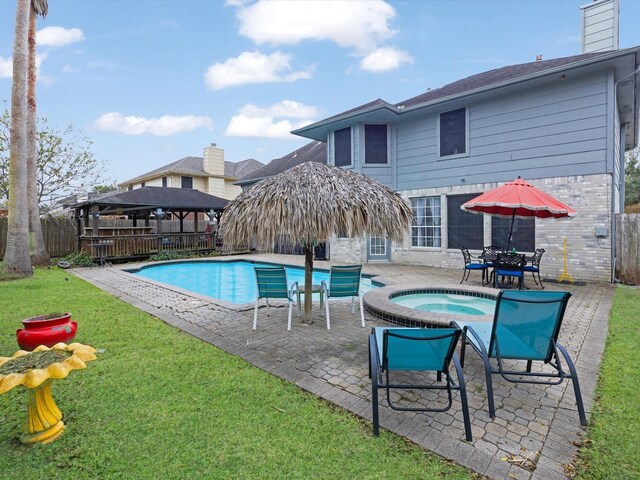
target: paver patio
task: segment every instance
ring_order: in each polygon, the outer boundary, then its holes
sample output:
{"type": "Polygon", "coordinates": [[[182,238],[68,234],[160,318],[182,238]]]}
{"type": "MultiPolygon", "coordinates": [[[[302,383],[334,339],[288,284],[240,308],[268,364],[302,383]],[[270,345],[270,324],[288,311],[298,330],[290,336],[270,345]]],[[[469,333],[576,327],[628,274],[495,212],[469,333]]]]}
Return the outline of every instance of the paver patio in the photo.
{"type": "MultiPolygon", "coordinates": [[[[207,297],[157,283],[122,271],[131,265],[104,268],[77,269],[72,272],[106,291],[178,328],[244,359],[254,365],[295,384],[371,422],[370,381],[368,377],[368,352],[367,337],[372,326],[386,324],[365,311],[367,328],[360,327],[359,313],[351,315],[351,302],[331,302],[331,330],[327,331],[323,312],[314,304],[312,324],[302,323],[303,316],[294,314],[292,331],[286,332],[287,308],[272,308],[270,318],[261,309],[256,332],[252,330],[253,306],[233,306],[207,297]]],[[[579,424],[573,389],[569,381],[557,386],[512,384],[494,375],[496,418],[489,418],[483,367],[478,356],[469,350],[464,370],[467,387],[474,442],[465,442],[459,397],[455,394],[453,408],[445,413],[396,412],[387,407],[386,399],[381,398],[380,422],[382,427],[394,432],[433,452],[491,478],[542,479],[566,478],[563,466],[572,461],[583,431],[579,424]]],[[[559,338],[575,361],[588,419],[591,411],[599,366],[604,348],[614,287],[608,284],[562,285],[544,282],[548,290],[567,290],[572,293],[559,338]]],[[[461,270],[391,264],[365,264],[363,273],[383,276],[388,284],[401,283],[432,286],[459,285],[461,270]]],[[[302,266],[304,257],[264,254],[238,257],[302,266]]],[[[316,268],[328,268],[330,262],[316,262],[316,268]]],[[[467,283],[480,285],[479,279],[472,278],[467,283]]]]}

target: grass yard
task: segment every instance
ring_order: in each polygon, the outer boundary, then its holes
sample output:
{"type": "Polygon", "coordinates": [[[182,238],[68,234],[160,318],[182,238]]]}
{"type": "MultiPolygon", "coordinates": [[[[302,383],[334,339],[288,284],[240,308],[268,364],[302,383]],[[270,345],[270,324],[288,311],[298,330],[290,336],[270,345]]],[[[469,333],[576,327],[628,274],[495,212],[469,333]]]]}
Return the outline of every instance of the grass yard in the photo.
{"type": "Polygon", "coordinates": [[[597,389],[597,400],[590,422],[587,440],[581,451],[578,472],[578,479],[636,479],[640,478],[640,408],[640,365],[638,348],[640,335],[640,288],[636,287],[619,286],[616,290],[610,321],[609,334],[597,389]]]}
{"type": "Polygon", "coordinates": [[[70,311],[80,327],[76,341],[99,348],[98,360],[89,363],[86,370],[72,372],[68,378],[53,383],[53,396],[62,411],[67,428],[61,437],[49,445],[23,446],[16,438],[26,414],[28,393],[22,386],[0,396],[0,473],[1,479],[101,478],[164,479],[221,478],[437,478],[458,479],[473,478],[468,471],[404,442],[401,438],[383,431],[377,440],[371,433],[371,426],[277,378],[184,333],[56,268],[37,270],[33,279],[0,282],[0,355],[9,356],[18,349],[14,334],[22,319],[51,312],[70,311]]]}

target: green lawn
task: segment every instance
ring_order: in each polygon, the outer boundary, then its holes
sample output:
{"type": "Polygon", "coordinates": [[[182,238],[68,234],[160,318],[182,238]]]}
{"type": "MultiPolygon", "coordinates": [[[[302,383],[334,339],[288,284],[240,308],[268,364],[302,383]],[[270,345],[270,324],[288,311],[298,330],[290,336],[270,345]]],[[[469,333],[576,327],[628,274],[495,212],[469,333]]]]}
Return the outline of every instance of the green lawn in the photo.
{"type": "Polygon", "coordinates": [[[597,389],[597,402],[592,415],[585,447],[581,450],[578,474],[579,479],[636,479],[640,478],[640,403],[640,363],[639,359],[640,333],[640,289],[636,287],[619,286],[616,290],[609,328],[609,334],[597,389]]]}
{"type": "Polygon", "coordinates": [[[0,396],[0,479],[98,478],[174,479],[213,478],[472,478],[468,471],[408,444],[396,436],[383,431],[380,438],[373,438],[370,425],[233,356],[185,334],[56,268],[36,271],[34,278],[0,283],[0,355],[8,356],[16,352],[15,333],[22,319],[51,312],[70,311],[79,323],[77,341],[92,345],[101,351],[86,370],[72,372],[68,378],[54,383],[53,394],[68,426],[64,434],[50,445],[24,446],[16,438],[26,413],[27,392],[22,386],[0,396]]]}

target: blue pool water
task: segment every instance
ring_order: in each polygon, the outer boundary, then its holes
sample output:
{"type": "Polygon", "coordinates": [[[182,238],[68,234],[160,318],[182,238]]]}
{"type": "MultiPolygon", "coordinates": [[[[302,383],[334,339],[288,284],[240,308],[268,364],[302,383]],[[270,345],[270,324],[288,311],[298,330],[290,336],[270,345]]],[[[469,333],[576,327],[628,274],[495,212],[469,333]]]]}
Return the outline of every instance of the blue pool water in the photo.
{"type": "MultiPolygon", "coordinates": [[[[167,284],[225,301],[230,303],[239,304],[254,302],[257,295],[257,288],[254,270],[254,266],[269,266],[269,264],[257,263],[242,261],[233,261],[231,262],[191,262],[162,264],[141,269],[131,273],[159,282],[167,284]]],[[[304,285],[304,268],[286,267],[288,285],[297,281],[299,285],[304,285]]],[[[329,281],[329,272],[313,271],[313,284],[320,284],[322,280],[329,281]]],[[[362,278],[361,285],[361,294],[371,288],[371,279],[362,278]]],[[[314,293],[314,300],[319,300],[319,295],[314,293]]]]}
{"type": "Polygon", "coordinates": [[[390,300],[400,305],[414,309],[436,313],[471,315],[493,315],[495,308],[495,300],[480,297],[458,294],[432,293],[421,293],[415,294],[401,295],[390,300]]]}

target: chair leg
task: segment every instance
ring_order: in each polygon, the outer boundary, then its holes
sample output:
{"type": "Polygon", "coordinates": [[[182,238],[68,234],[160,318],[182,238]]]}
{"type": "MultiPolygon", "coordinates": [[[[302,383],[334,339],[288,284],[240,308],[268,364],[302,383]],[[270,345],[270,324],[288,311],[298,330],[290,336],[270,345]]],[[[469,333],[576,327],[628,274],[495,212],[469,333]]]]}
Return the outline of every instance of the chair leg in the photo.
{"type": "Polygon", "coordinates": [[[580,389],[576,370],[574,365],[568,353],[564,347],[557,343],[556,342],[556,347],[562,353],[569,368],[571,375],[571,379],[573,384],[577,407],[579,415],[580,423],[583,426],[587,426],[587,422],[585,413],[580,389]]]}
{"type": "Polygon", "coordinates": [[[258,306],[259,300],[257,297],[255,304],[254,314],[253,329],[255,332],[257,324],[258,306]]]}
{"type": "Polygon", "coordinates": [[[491,418],[495,418],[495,409],[493,392],[492,377],[492,371],[490,362],[488,357],[482,356],[482,358],[484,365],[486,381],[487,389],[487,393],[489,412],[491,418]]]}
{"type": "Polygon", "coordinates": [[[292,309],[293,303],[290,299],[289,301],[288,318],[288,322],[287,331],[289,331],[291,330],[292,318],[292,309]]]}
{"type": "Polygon", "coordinates": [[[327,330],[330,330],[330,323],[329,304],[329,299],[328,296],[325,300],[325,312],[326,316],[327,330]]]}
{"type": "Polygon", "coordinates": [[[461,285],[465,280],[466,275],[467,276],[468,271],[469,270],[465,269],[463,271],[463,276],[461,281],[460,282],[461,285]]]}
{"type": "Polygon", "coordinates": [[[270,312],[269,309],[270,305],[269,304],[269,299],[267,298],[265,298],[266,306],[266,315],[269,316],[270,316],[270,312]]]}
{"type": "Polygon", "coordinates": [[[363,303],[362,298],[360,295],[358,298],[359,300],[360,308],[361,324],[364,329],[365,325],[366,327],[365,322],[363,308],[363,303]]]}
{"type": "Polygon", "coordinates": [[[465,430],[465,435],[466,441],[473,441],[468,407],[468,403],[466,390],[466,386],[462,369],[460,362],[455,352],[452,357],[458,378],[458,384],[460,389],[460,393],[462,406],[463,419],[465,430]]]}
{"type": "Polygon", "coordinates": [[[538,270],[537,274],[538,278],[538,283],[543,290],[544,288],[544,286],[540,276],[540,272],[538,270]]]}
{"type": "Polygon", "coordinates": [[[355,296],[352,296],[352,316],[355,312],[355,296]]]}
{"type": "Polygon", "coordinates": [[[378,397],[378,376],[377,353],[374,335],[369,335],[369,364],[371,381],[372,407],[373,430],[374,436],[379,436],[379,420],[378,397]]]}

